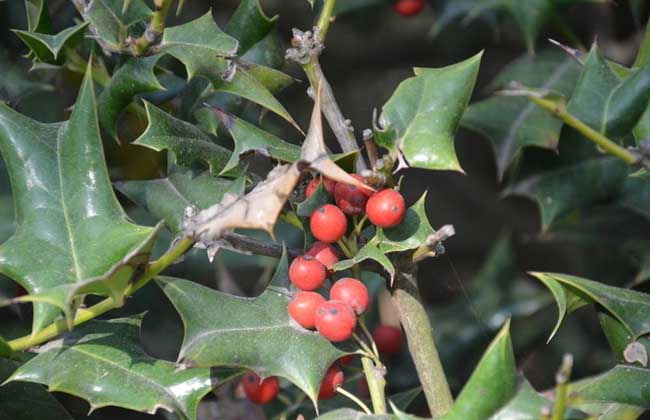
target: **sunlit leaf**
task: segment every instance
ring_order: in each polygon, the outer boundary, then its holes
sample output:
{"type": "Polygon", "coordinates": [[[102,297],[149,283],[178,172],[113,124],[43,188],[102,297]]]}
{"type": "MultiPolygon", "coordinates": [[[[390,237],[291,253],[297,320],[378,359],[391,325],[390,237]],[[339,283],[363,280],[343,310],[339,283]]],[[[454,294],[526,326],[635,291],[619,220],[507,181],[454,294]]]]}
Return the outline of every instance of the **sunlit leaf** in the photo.
{"type": "Polygon", "coordinates": [[[185,334],[178,361],[191,366],[237,366],[254,370],[261,376],[278,376],[288,379],[302,390],[315,402],[322,378],[330,365],[344,354],[316,332],[305,330],[290,319],[286,307],[290,298],[288,290],[270,287],[261,295],[253,299],[233,296],[213,290],[189,281],[165,277],[158,280],[160,286],[181,316],[185,327],[185,334]]]}
{"type": "Polygon", "coordinates": [[[116,406],[153,414],[160,408],[179,415],[182,419],[196,419],[197,406],[202,397],[209,392],[214,385],[208,368],[178,370],[174,363],[152,358],[141,349],[139,337],[140,333],[141,317],[102,321],[92,320],[52,343],[39,354],[14,372],[8,380],[40,383],[48,386],[50,391],[64,392],[88,400],[92,411],[105,406],[116,406]]]}

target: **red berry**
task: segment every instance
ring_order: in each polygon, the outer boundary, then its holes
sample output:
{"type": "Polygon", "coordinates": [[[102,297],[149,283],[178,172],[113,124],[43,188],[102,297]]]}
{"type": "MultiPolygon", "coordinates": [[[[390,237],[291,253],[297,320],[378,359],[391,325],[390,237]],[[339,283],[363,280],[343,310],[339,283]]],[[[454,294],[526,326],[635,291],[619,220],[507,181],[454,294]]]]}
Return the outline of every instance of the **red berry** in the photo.
{"type": "MultiPolygon", "coordinates": [[[[334,197],[337,204],[343,212],[349,215],[356,215],[363,214],[366,204],[372,192],[368,189],[360,188],[356,186],[339,182],[334,189],[334,197]]],[[[353,177],[362,182],[365,182],[364,178],[357,174],[352,174],[353,177]]]]}
{"type": "Polygon", "coordinates": [[[339,256],[335,248],[329,244],[321,241],[316,241],[312,246],[305,254],[311,256],[319,261],[328,268],[340,261],[339,260],[339,256]]]}
{"type": "Polygon", "coordinates": [[[248,372],[242,379],[242,385],[247,398],[251,401],[258,404],[265,404],[273,400],[279,392],[279,383],[277,377],[269,377],[261,381],[259,376],[253,372],[248,372]]]}
{"type": "Polygon", "coordinates": [[[307,198],[311,197],[316,190],[319,184],[320,184],[320,180],[319,178],[315,178],[310,181],[306,187],[305,192],[305,197],[307,198]]]}
{"type": "Polygon", "coordinates": [[[380,325],[375,328],[372,334],[373,339],[375,342],[380,353],[390,356],[398,355],[401,351],[402,343],[402,333],[400,328],[388,325],[380,325]]]}
{"type": "Polygon", "coordinates": [[[330,291],[330,299],[343,301],[351,307],[357,314],[361,314],[367,309],[370,299],[367,287],[359,280],[347,277],[339,280],[333,285],[330,291]]]}
{"type": "Polygon", "coordinates": [[[326,177],[324,177],[323,180],[324,186],[326,190],[329,194],[333,194],[336,186],[337,182],[326,177]]]}
{"type": "Polygon", "coordinates": [[[325,302],[319,306],[316,312],[315,321],[316,328],[321,335],[327,339],[334,342],[344,341],[351,337],[353,332],[356,327],[357,320],[354,311],[345,303],[341,301],[331,300],[325,302]]]}
{"type": "Polygon", "coordinates": [[[347,229],[347,220],[340,208],[330,204],[325,204],[314,211],[310,218],[310,229],[315,238],[323,242],[330,243],[336,242],[342,238],[347,229]]]}
{"type": "Polygon", "coordinates": [[[352,363],[354,354],[350,354],[345,356],[344,356],[339,359],[339,363],[342,365],[348,365],[352,363]]]}
{"type": "Polygon", "coordinates": [[[366,208],[366,213],[370,221],[375,225],[384,228],[389,228],[399,225],[403,220],[406,210],[406,206],[404,198],[398,191],[391,189],[385,189],[375,194],[367,201],[366,208]]]}
{"type": "Polygon", "coordinates": [[[344,375],[341,369],[336,365],[332,365],[328,370],[325,375],[321,384],[318,398],[322,400],[331,398],[335,395],[337,387],[341,386],[344,381],[344,375]]]}
{"type": "Polygon", "coordinates": [[[294,320],[304,328],[309,329],[315,328],[315,316],[317,308],[323,303],[325,302],[325,298],[316,292],[305,291],[301,291],[295,294],[293,299],[288,305],[288,312],[292,319],[294,320]]]}
{"type": "Polygon", "coordinates": [[[399,0],[395,3],[394,8],[399,15],[407,17],[414,16],[420,13],[424,9],[425,5],[425,0],[399,0]]]}
{"type": "Polygon", "coordinates": [[[315,290],[322,286],[327,276],[327,271],[325,266],[312,256],[304,255],[294,259],[291,264],[289,270],[289,279],[298,289],[310,291],[315,290]]]}

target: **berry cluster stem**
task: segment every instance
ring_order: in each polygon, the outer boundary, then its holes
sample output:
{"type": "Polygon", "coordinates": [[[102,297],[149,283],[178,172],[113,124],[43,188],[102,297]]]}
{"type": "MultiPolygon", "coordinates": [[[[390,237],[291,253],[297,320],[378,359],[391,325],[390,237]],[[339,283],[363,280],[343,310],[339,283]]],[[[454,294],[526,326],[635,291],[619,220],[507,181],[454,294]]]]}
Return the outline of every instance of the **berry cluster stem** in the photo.
{"type": "Polygon", "coordinates": [[[385,381],[384,376],[385,372],[385,368],[382,364],[377,365],[371,358],[365,356],[361,358],[362,364],[375,414],[387,414],[384,388],[385,386],[385,381]]]}

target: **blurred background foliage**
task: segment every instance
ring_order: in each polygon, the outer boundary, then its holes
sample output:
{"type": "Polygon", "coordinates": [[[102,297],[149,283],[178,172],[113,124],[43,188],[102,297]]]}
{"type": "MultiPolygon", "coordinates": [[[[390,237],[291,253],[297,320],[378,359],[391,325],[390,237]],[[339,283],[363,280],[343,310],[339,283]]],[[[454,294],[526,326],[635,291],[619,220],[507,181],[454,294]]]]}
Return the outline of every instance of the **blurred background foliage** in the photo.
{"type": "MultiPolygon", "coordinates": [[[[564,352],[575,354],[574,377],[579,378],[605,370],[615,362],[591,305],[568,318],[553,341],[546,343],[556,318],[556,306],[542,284],[526,276],[524,271],[550,271],[568,273],[619,286],[638,283],[637,290],[650,291],[645,281],[650,275],[650,226],[648,200],[631,207],[612,206],[608,198],[593,203],[586,209],[576,210],[544,231],[537,204],[523,197],[505,196],[506,187],[516,180],[564,165],[562,160],[583,145],[564,130],[559,152],[527,147],[501,178],[490,142],[477,134],[461,128],[454,143],[465,174],[411,169],[403,172],[403,193],[411,204],[427,189],[427,212],[434,228],[449,223],[456,227],[457,235],[445,243],[446,255],[423,262],[419,274],[420,287],[430,311],[443,362],[455,392],[459,390],[492,337],[507,317],[513,316],[512,331],[518,365],[537,390],[554,386],[554,374],[564,352]]],[[[546,39],[588,45],[597,39],[605,57],[628,66],[636,54],[650,10],[649,2],[641,0],[606,2],[541,1],[549,5],[533,17],[508,8],[477,8],[477,0],[429,0],[429,6],[417,17],[406,19],[394,14],[390,0],[340,0],[337,17],[321,61],[345,115],[355,127],[357,136],[370,125],[374,108],[381,108],[400,81],[411,75],[411,67],[441,67],[485,51],[472,103],[491,96],[490,84],[506,65],[523,54],[556,49],[546,39]]],[[[82,78],[79,73],[42,66],[31,71],[24,46],[10,28],[27,29],[23,1],[0,1],[0,95],[19,111],[45,123],[66,119],[82,78]]],[[[246,256],[224,251],[210,264],[202,252],[192,251],[169,273],[235,294],[256,295],[272,273],[277,261],[266,257],[246,256]]],[[[182,326],[176,313],[155,285],[150,284],[112,317],[148,311],[143,330],[144,348],[154,356],[174,360],[182,338],[182,326]]],[[[113,181],[156,178],[165,174],[165,155],[127,144],[144,130],[147,120],[128,112],[120,125],[121,144],[104,135],[104,146],[113,181]]],[[[274,34],[265,41],[277,47],[261,59],[280,66],[292,28],[310,28],[313,14],[307,0],[261,0],[266,15],[280,14],[274,34]]],[[[306,127],[312,105],[305,92],[307,86],[299,66],[287,64],[282,70],[302,81],[281,92],[278,97],[301,127],[306,127]]],[[[195,19],[211,8],[221,28],[237,6],[238,1],[187,1],[181,18],[172,16],[169,27],[195,19]]],[[[31,307],[24,305],[0,309],[0,335],[11,339],[29,331],[31,307]]],[[[414,368],[407,352],[389,363],[389,394],[405,391],[417,386],[414,368]]],[[[199,81],[185,83],[184,67],[168,58],[175,73],[159,75],[159,81],[172,92],[181,92],[174,105],[184,110],[183,93],[202,88],[199,81]]],[[[0,240],[5,240],[14,231],[13,208],[5,168],[0,171],[0,240]]],[[[48,1],[54,32],[72,25],[78,13],[68,0],[48,1]]],[[[227,413],[233,419],[240,413],[255,413],[256,408],[243,401],[240,406],[225,406],[208,397],[201,408],[206,417],[227,413]]],[[[265,115],[261,126],[285,139],[298,143],[300,135],[275,115],[265,115]]],[[[167,418],[162,412],[153,416],[116,409],[103,409],[87,417],[94,419],[167,418]]],[[[70,396],[57,394],[76,419],[86,418],[87,403],[70,396]]],[[[145,212],[120,195],[132,218],[141,223],[156,223],[145,212]]],[[[277,232],[289,245],[300,246],[301,236],[280,224],[277,232]]],[[[0,278],[0,297],[10,297],[20,292],[11,281],[0,278]]],[[[210,99],[216,103],[245,107],[240,101],[223,94],[210,99]]],[[[252,120],[259,118],[259,109],[247,105],[242,114],[252,120]]],[[[161,234],[158,252],[170,242],[171,234],[161,234]]],[[[265,162],[252,158],[248,164],[264,168],[265,162]]],[[[188,113],[183,118],[201,121],[201,116],[188,113]]],[[[413,405],[425,407],[421,396],[413,405]]]]}

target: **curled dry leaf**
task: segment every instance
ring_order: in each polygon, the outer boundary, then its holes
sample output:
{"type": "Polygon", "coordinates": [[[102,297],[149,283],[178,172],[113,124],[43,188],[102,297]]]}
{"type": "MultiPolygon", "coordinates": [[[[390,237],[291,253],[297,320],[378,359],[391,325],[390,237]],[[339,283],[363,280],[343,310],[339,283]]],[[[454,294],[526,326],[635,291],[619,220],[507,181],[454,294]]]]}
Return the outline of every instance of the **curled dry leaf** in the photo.
{"type": "Polygon", "coordinates": [[[337,182],[340,182],[375,191],[374,189],[353,177],[333,162],[329,155],[325,146],[322,125],[321,100],[321,94],[320,89],[318,89],[312,114],[309,129],[306,137],[302,146],[301,158],[310,169],[318,171],[324,176],[337,182]]]}

